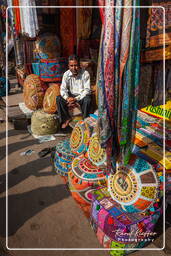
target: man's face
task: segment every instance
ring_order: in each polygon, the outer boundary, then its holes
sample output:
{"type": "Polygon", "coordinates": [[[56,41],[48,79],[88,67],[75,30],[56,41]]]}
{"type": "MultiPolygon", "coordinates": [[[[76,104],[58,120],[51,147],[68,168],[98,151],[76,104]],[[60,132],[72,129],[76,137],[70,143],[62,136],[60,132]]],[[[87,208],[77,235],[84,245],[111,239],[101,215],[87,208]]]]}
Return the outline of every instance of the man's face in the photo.
{"type": "Polygon", "coordinates": [[[80,68],[79,64],[77,60],[70,60],[69,63],[69,69],[72,73],[75,77],[77,75],[80,68]]]}

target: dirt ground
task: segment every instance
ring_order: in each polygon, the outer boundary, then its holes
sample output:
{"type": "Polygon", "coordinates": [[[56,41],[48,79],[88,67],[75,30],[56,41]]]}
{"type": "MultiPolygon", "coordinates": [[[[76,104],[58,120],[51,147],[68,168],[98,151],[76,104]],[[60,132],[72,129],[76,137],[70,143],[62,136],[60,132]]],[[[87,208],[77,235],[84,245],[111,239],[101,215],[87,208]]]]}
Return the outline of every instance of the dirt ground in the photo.
{"type": "MultiPolygon", "coordinates": [[[[52,169],[49,155],[41,159],[38,154],[43,148],[55,146],[59,140],[65,139],[65,137],[58,137],[53,141],[40,144],[27,130],[15,130],[12,123],[8,121],[8,140],[6,141],[6,121],[0,123],[0,165],[0,204],[1,208],[0,217],[0,256],[71,256],[105,256],[109,255],[107,251],[98,251],[101,247],[88,221],[70,194],[60,177],[52,169]],[[8,212],[7,216],[8,220],[8,247],[10,250],[5,249],[6,231],[6,215],[5,211],[6,195],[6,167],[8,174],[8,212]],[[35,151],[31,156],[21,156],[20,153],[30,149],[35,151]],[[60,250],[53,250],[56,248],[72,248],[72,251],[60,250]],[[80,250],[77,248],[95,248],[95,250],[80,250]],[[6,142],[8,145],[8,152],[6,152],[6,142]]],[[[167,227],[166,234],[166,247],[164,251],[156,251],[156,248],[161,246],[162,242],[162,236],[159,236],[156,241],[148,246],[153,251],[137,251],[131,255],[140,256],[145,254],[149,256],[171,255],[171,247],[170,243],[171,233],[171,227],[167,227]]],[[[21,92],[16,86],[14,81],[11,100],[8,101],[15,106],[18,97],[21,92]]],[[[0,118],[5,120],[5,111],[4,104],[1,99],[0,104],[0,118]]]]}

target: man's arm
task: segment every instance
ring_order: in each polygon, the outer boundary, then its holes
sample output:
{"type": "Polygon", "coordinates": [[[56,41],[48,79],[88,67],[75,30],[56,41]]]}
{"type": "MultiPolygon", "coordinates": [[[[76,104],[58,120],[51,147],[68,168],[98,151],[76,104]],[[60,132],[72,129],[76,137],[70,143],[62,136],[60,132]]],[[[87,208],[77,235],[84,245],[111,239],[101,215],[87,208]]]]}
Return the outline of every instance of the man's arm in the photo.
{"type": "Polygon", "coordinates": [[[79,101],[85,97],[86,95],[90,95],[91,94],[90,83],[90,76],[88,72],[89,71],[85,71],[83,78],[84,88],[81,92],[80,95],[79,95],[76,97],[75,97],[77,101],[79,101]]]}
{"type": "Polygon", "coordinates": [[[66,74],[64,74],[62,80],[61,86],[60,89],[60,93],[62,97],[66,100],[67,100],[68,96],[69,98],[68,92],[66,78],[66,74]]]}

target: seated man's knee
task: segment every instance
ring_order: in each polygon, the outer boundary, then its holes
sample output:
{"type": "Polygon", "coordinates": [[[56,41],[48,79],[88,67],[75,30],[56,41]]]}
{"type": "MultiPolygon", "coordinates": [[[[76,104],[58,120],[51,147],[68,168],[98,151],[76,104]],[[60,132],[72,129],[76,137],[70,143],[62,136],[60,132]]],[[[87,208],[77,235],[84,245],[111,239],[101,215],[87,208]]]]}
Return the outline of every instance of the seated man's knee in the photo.
{"type": "Polygon", "coordinates": [[[84,97],[84,102],[89,103],[91,102],[91,97],[92,96],[88,95],[84,97]]]}
{"type": "Polygon", "coordinates": [[[62,99],[61,95],[58,95],[56,98],[56,99],[59,103],[62,99]]]}

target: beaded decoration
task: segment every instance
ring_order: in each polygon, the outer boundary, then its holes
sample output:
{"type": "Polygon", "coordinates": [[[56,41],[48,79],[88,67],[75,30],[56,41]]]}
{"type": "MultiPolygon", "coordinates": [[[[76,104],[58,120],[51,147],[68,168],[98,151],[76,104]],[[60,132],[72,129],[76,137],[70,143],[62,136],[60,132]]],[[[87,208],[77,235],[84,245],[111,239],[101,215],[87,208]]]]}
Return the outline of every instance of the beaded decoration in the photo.
{"type": "Polygon", "coordinates": [[[144,160],[140,158],[134,158],[130,163],[130,165],[124,166],[121,164],[117,164],[117,173],[109,175],[109,189],[111,197],[122,206],[123,209],[128,212],[137,212],[146,211],[156,200],[158,195],[158,191],[159,185],[157,176],[151,164],[144,160]]]}

